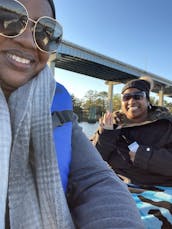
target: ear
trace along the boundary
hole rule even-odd
[[[148,109],[151,110],[152,106],[148,100]]]

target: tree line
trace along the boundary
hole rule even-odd
[[[95,90],[88,90],[85,95],[82,99],[80,99],[76,97],[72,94],[72,98],[74,111],[78,116],[79,117],[79,121],[87,121],[90,110],[90,109],[94,107],[95,108],[97,120],[107,111],[108,107],[108,93],[105,91],[98,92]],[[121,106],[121,95],[119,94],[114,94],[113,99],[113,110],[119,110]],[[172,111],[172,103],[165,100],[164,101],[164,106],[170,110],[171,113]],[[158,101],[154,96],[150,97],[151,103],[153,105],[158,105]]]

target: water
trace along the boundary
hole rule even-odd
[[[79,124],[83,129],[83,131],[87,136],[89,138],[94,134],[98,127],[98,122],[94,123],[94,124],[86,122],[80,122]]]

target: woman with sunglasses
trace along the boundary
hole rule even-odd
[[[0,0],[0,125],[1,129],[0,136],[0,228],[23,229],[33,229],[108,228],[143,228],[135,204],[126,188],[116,175],[108,168],[95,149],[83,133],[77,122],[77,118],[72,111],[71,97],[63,86],[55,82],[47,64],[50,54],[56,51],[62,37],[62,28],[55,18],[55,8],[52,0]]]
[[[161,191],[166,190],[164,186],[168,186],[172,187],[172,168],[171,164],[172,158],[172,115],[166,108],[162,107],[152,106],[150,102],[150,91],[153,87],[153,81],[148,77],[144,77],[139,79],[131,80],[123,87],[121,97],[121,110],[113,113],[106,113],[100,121],[100,127],[92,140],[96,147],[98,149],[104,160],[108,162],[115,172],[119,175],[122,180],[127,183],[130,188],[137,188],[136,193],[144,192],[142,190],[156,190],[156,186],[162,185]],[[167,188],[170,196],[164,194],[164,199],[161,199],[162,193],[159,194],[160,198],[158,198],[158,194],[156,192],[156,202],[158,201],[162,202],[168,200],[167,205],[172,206],[172,188]],[[148,228],[161,228],[156,223],[151,227],[149,222],[155,222],[147,219],[151,219],[148,212],[151,209],[152,205],[147,205],[147,212],[145,212],[145,223]],[[170,227],[163,227],[166,228],[172,228],[171,217],[163,216],[156,214],[157,218],[157,222],[161,224],[165,218],[168,224],[170,218],[171,224],[169,222]],[[141,208],[141,213],[143,219],[144,217],[144,212],[142,204],[139,198],[136,201],[139,208]],[[153,200],[151,196],[148,203],[153,203]],[[160,205],[156,205],[153,208],[164,207]],[[169,214],[168,209],[165,208],[167,215]]]

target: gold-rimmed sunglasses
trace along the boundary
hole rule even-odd
[[[62,39],[62,32],[63,34],[62,26],[54,19],[50,17],[46,16],[41,17],[36,20],[36,21],[30,18],[27,10],[25,6],[17,0],[0,0],[0,35],[6,37],[10,38],[14,38],[21,35],[26,29],[27,26],[29,22],[33,23],[33,38],[35,43],[39,50],[40,50],[47,53],[51,53],[56,51]]]

